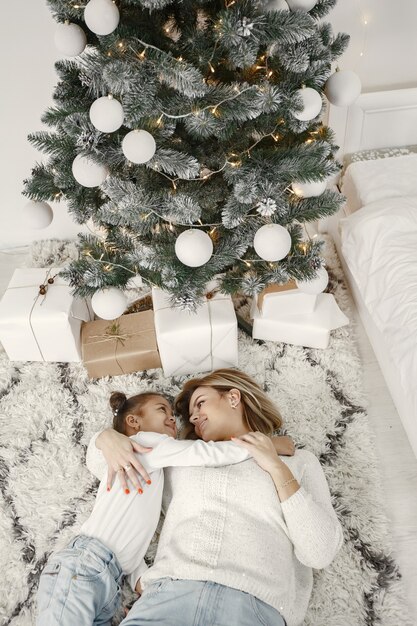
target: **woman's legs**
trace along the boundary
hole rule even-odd
[[[167,626],[285,626],[285,619],[272,607],[244,592],[212,582],[184,580],[173,580],[169,578],[164,578],[157,581],[146,590],[143,595],[133,606],[128,615],[122,622],[120,626],[146,626],[150,625]]]

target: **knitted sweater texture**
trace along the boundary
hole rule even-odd
[[[304,620],[313,584],[313,568],[320,569],[329,565],[342,545],[343,537],[342,529],[332,506],[328,485],[318,459],[307,450],[297,450],[293,457],[281,457],[301,485],[298,491],[281,503],[272,478],[252,459],[233,465],[217,468],[195,467],[182,467],[166,468],[163,505],[166,515],[154,564],[142,575],[141,582],[143,590],[160,577],[211,581],[250,593],[277,609],[284,617],[288,626],[300,626]]]
[[[209,580],[250,593],[279,610],[289,626],[299,626],[305,617],[312,588],[312,568],[324,568],[332,562],[343,541],[342,529],[333,509],[326,480],[318,459],[308,451],[300,450],[292,457],[281,457],[301,484],[301,488],[281,504],[271,476],[259,467],[255,460],[248,460],[236,465],[219,468],[165,468],[165,487],[164,506],[167,510],[154,564],[141,578],[143,589],[156,579],[168,576],[176,579]]]

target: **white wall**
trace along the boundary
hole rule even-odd
[[[55,23],[43,0],[12,0],[5,5],[0,26],[0,49],[2,89],[0,124],[2,156],[0,171],[1,194],[0,211],[0,247],[7,247],[29,243],[33,239],[56,237],[72,237],[82,229],[66,214],[64,202],[54,205],[55,219],[47,229],[36,231],[25,229],[19,212],[27,200],[21,195],[23,179],[29,175],[34,163],[43,157],[26,140],[27,133],[42,129],[41,114],[52,102],[52,91],[56,80],[53,65],[58,58],[53,41]],[[360,75],[365,91],[417,85],[417,0],[339,0],[338,4],[329,17],[336,32],[341,30],[351,34],[351,45],[339,63],[340,68],[352,69]],[[363,23],[365,18],[369,21],[366,28]]]
[[[327,18],[332,24],[335,32],[343,31],[351,35],[350,45],[339,61],[339,68],[344,69],[351,69],[357,73],[362,81],[363,91],[374,91],[417,86],[417,0],[339,0],[337,5]]]
[[[2,89],[0,123],[1,149],[0,184],[0,248],[12,247],[26,244],[35,239],[73,237],[84,228],[75,224],[68,215],[63,202],[52,204],[54,211],[54,220],[48,228],[41,230],[25,229],[21,214],[22,208],[28,200],[21,194],[23,186],[23,179],[30,176],[31,168],[45,157],[29,144],[26,138],[29,133],[46,128],[40,121],[40,117],[47,107],[53,104],[52,93],[56,80],[54,64],[58,57],[53,40],[55,22],[44,0],[12,0],[3,7],[3,16],[0,25],[0,70]]]

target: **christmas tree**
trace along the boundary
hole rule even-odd
[[[89,0],[47,0],[59,25],[57,44],[73,58],[56,62],[59,80],[53,95],[55,103],[41,118],[54,131],[33,133],[28,139],[49,157],[47,162],[35,166],[23,192],[34,201],[65,199],[75,221],[82,224],[90,220],[100,229],[99,235],[79,235],[80,258],[65,271],[77,295],[91,295],[109,285],[123,289],[133,276],[140,275],[145,282],[171,292],[173,303],[193,310],[215,276],[222,292],[254,294],[270,283],[313,279],[322,264],[321,243],[306,236],[303,224],[336,212],[344,199],[335,191],[326,190],[326,179],[338,171],[333,132],[321,122],[324,84],[332,73],[332,63],[342,54],[349,40],[346,34],[333,35],[330,24],[321,21],[337,0],[291,0],[290,7],[282,0],[185,0]]]

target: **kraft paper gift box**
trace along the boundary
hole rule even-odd
[[[317,299],[316,295],[304,293],[298,289],[295,280],[291,280],[282,285],[278,284],[271,284],[260,292],[257,298],[253,299],[251,310],[251,318],[257,313],[266,318],[275,318],[275,316],[303,314],[307,312],[313,312],[316,304]]]
[[[195,313],[185,311],[177,307],[171,307],[169,294],[157,288],[152,289],[153,304],[155,315],[155,324],[158,346],[164,372],[166,376],[205,372],[220,368],[237,366],[238,362],[237,327],[237,320],[233,304],[230,296],[217,292],[213,286],[209,284],[207,292],[209,296]]]
[[[15,271],[0,304],[0,339],[9,358],[13,361],[49,361],[68,362],[81,360],[80,332],[82,322],[93,318],[89,304],[85,299],[74,298],[69,285],[64,279],[55,275],[63,268],[22,268]],[[40,292],[40,285],[46,285],[46,292],[43,296]],[[54,277],[54,284],[48,284],[48,278]]]
[[[141,312],[123,315],[113,322],[99,320],[85,323],[82,327],[82,350],[83,362],[91,379],[106,376],[115,376],[143,370],[161,367],[161,361],[158,352],[156,340],[153,311],[149,310]]]
[[[341,327],[349,323],[349,320],[339,308],[332,294],[322,293],[317,296],[317,302],[314,311],[303,315],[277,317],[273,319],[262,317],[260,313],[256,311],[253,321],[253,338],[281,342],[308,347],[324,349],[328,347],[331,330]]]

